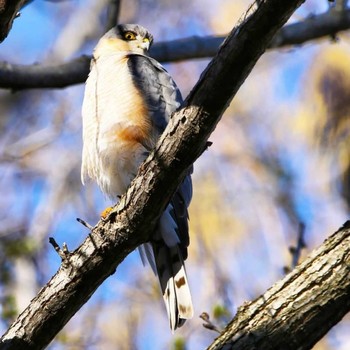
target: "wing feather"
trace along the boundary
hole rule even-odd
[[[187,257],[187,248],[189,244],[188,221],[188,209],[192,196],[191,168],[188,174],[180,185],[160,219],[157,232],[154,236],[152,242],[154,261],[145,252],[145,248],[141,249],[141,256],[148,259],[153,269],[155,264],[168,314],[171,328],[173,330],[182,325],[186,319],[191,318],[193,314],[192,302],[184,264],[184,261]],[[162,65],[152,58],[139,54],[130,54],[128,64],[135,84],[145,100],[153,128],[153,132],[158,137],[164,130],[172,114],[180,107],[182,100],[180,92],[174,81]]]
[[[163,132],[169,120],[171,115],[183,102],[181,94],[176,84],[172,78],[162,65],[151,57],[139,54],[130,54],[128,64],[136,86],[141,91],[149,110],[149,113],[152,123],[159,133]]]

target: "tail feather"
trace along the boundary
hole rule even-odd
[[[170,323],[170,327],[172,331],[183,325],[186,319],[192,318],[193,314],[192,301],[184,264],[180,251],[178,246],[170,247],[166,246],[163,242],[154,242],[153,247],[156,266],[159,280]]]
[[[186,320],[193,317],[193,309],[191,296],[185,268],[184,262],[187,257],[187,248],[189,244],[188,223],[188,209],[192,194],[192,187],[190,175],[192,168],[190,172],[176,192],[160,218],[158,227],[152,238],[151,242],[144,245],[139,250],[143,263],[149,262],[153,270],[158,276],[162,292],[168,315],[171,330],[173,331],[184,324]]]
[[[180,319],[189,319],[193,317],[193,309],[191,296],[189,286],[185,269],[184,263],[181,268],[174,278],[176,295],[177,299],[178,309]]]
[[[148,263],[151,267],[155,275],[157,275],[157,270],[154,257],[153,250],[151,243],[144,243],[144,244],[138,247],[138,249],[140,256],[142,262],[145,267],[147,264]]]

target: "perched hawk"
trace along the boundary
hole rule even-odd
[[[94,51],[90,73],[87,80],[82,111],[83,127],[82,180],[83,184],[89,178],[94,179],[104,193],[114,200],[124,193],[137,172],[140,165],[154,147],[159,137],[165,128],[171,115],[182,103],[181,95],[174,81],[161,64],[146,54],[153,40],[152,35],[140,25],[127,24],[117,26],[105,34],[100,40]],[[192,302],[185,270],[184,261],[187,257],[187,248],[189,244],[188,223],[188,208],[192,195],[192,185],[189,173],[177,190],[161,217],[156,230],[153,234],[150,242],[139,248],[143,263],[148,261],[154,272],[158,275],[168,314],[171,329],[174,330],[193,316]]]

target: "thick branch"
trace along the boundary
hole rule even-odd
[[[89,69],[90,57],[84,56],[64,64],[48,66],[38,65],[16,65],[5,62],[0,62],[0,87],[12,89],[41,88],[60,88],[76,84],[82,83],[86,80]],[[288,25],[280,30],[269,45],[270,48],[279,48],[292,45],[296,45],[327,36],[333,37],[339,32],[350,28],[350,9],[342,11],[329,11],[323,14],[311,17],[301,22]],[[174,62],[188,59],[213,57],[224,40],[224,37],[192,37],[166,42],[157,43],[152,47],[151,56],[162,62]]]
[[[315,343],[325,335],[331,327],[341,320],[350,309],[350,220],[344,226],[325,241],[323,245],[311,253],[309,257],[282,280],[278,282],[262,295],[252,302],[247,303],[240,307],[235,317],[221,334],[207,350],[231,349],[244,350],[257,349],[272,350],[277,349],[292,350],[297,349],[302,350],[311,349]]]
[[[185,103],[185,107],[174,115],[155,149],[141,167],[139,173],[126,193],[106,220],[100,221],[81,246],[71,254],[66,253],[66,258],[58,271],[21,314],[1,339],[0,349],[40,349],[46,346],[68,321],[90,297],[101,283],[113,273],[120,262],[133,250],[148,239],[161,213],[185,174],[188,168],[203,151],[210,133],[212,132],[229,102],[266,48],[269,42],[278,29],[283,25],[302,0],[266,0],[238,29],[233,31],[221,47],[218,54],[206,70]]]
[[[6,38],[8,34],[12,27],[13,22],[17,15],[19,10],[23,5],[26,1],[27,0],[0,0],[0,43]]]
[[[338,10],[333,9],[323,14],[315,16],[311,16],[302,22],[294,23],[284,27],[273,40],[270,47],[274,48],[292,45],[299,45],[309,41],[328,36],[335,39],[336,34],[342,31],[350,29],[350,9]]]
[[[6,62],[0,62],[0,87],[13,89],[15,90],[29,88],[43,88],[52,87],[60,88],[84,82],[88,75],[91,57],[83,56],[66,63],[53,66],[46,66],[37,64],[28,66],[26,65],[13,65]]]

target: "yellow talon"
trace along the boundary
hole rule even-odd
[[[113,207],[108,207],[104,209],[100,215],[102,219],[104,219],[108,216],[111,211],[112,211]]]

